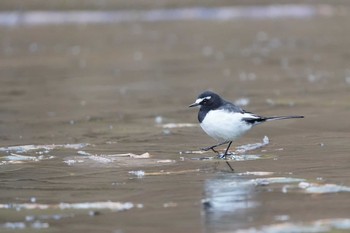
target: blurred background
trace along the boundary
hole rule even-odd
[[[0,175],[2,181],[0,199],[0,229],[6,231],[25,229],[29,232],[38,228],[50,231],[85,231],[91,229],[103,232],[292,232],[349,231],[349,150],[350,125],[347,118],[350,108],[350,34],[348,23],[350,19],[349,1],[252,1],[169,0],[165,1],[82,0],[68,1],[46,0],[1,0],[0,5]],[[268,147],[251,152],[258,157],[233,162],[236,174],[228,174],[223,163],[194,160],[202,155],[182,153],[215,144],[197,125],[197,111],[187,107],[202,91],[210,89],[250,111],[263,115],[305,115],[306,119],[267,124],[258,127],[237,142],[235,146],[259,142],[266,135],[271,139]],[[103,201],[128,202],[143,204],[129,211],[120,212],[102,208],[98,213],[73,208],[67,212],[48,206],[49,211],[30,211],[25,204],[22,211],[5,207],[26,203],[52,204]],[[140,160],[121,155],[129,153],[140,155],[147,151],[151,158]],[[146,173],[144,178],[135,177],[131,171],[141,171]],[[309,192],[307,187],[322,187],[321,192]],[[264,183],[255,182],[262,174],[267,177]],[[275,183],[275,177],[283,177],[282,181]],[[232,203],[224,208],[221,203]]]

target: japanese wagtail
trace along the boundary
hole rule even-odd
[[[249,130],[254,126],[268,121],[298,118],[304,118],[304,116],[280,116],[264,117],[246,111],[230,102],[225,100],[215,93],[210,91],[206,91],[200,94],[195,102],[188,107],[200,106],[198,117],[201,127],[208,135],[217,140],[220,143],[206,148],[201,149],[206,151],[211,150],[218,153],[214,148],[224,144],[228,144],[224,154],[219,156],[219,158],[225,158],[229,153],[229,149],[233,141],[237,139]]]

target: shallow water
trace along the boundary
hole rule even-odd
[[[350,108],[350,70],[349,61],[350,33],[346,30],[350,7],[331,6],[333,14],[316,14],[309,17],[252,19],[210,20],[193,19],[149,22],[137,20],[105,24],[73,24],[1,27],[0,61],[0,228],[2,232],[45,231],[80,232],[312,232],[350,231],[350,211],[349,146],[350,126],[347,118]],[[235,143],[235,149],[239,154],[229,161],[236,171],[232,174],[225,162],[215,159],[212,152],[201,153],[198,149],[216,143],[203,133],[197,124],[196,110],[186,108],[201,91],[211,88],[229,99],[243,104],[245,109],[263,115],[306,115],[305,119],[266,123],[257,127]],[[314,9],[327,9],[316,5]]]

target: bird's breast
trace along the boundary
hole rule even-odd
[[[208,135],[221,142],[226,141],[232,141],[238,138],[252,127],[252,125],[248,124],[241,119],[244,118],[244,113],[235,112],[231,112],[223,110],[210,110],[205,116],[200,125],[202,128]]]

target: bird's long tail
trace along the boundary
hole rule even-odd
[[[279,116],[265,117],[265,121],[280,120],[288,119],[299,118],[304,118],[304,116],[295,115],[293,116]]]
[[[299,118],[304,118],[304,116],[297,116],[299,115],[291,116],[281,116],[263,117],[255,115],[251,115],[250,117],[243,118],[244,121],[251,124],[255,125],[260,124],[267,121],[280,120],[288,119]]]

